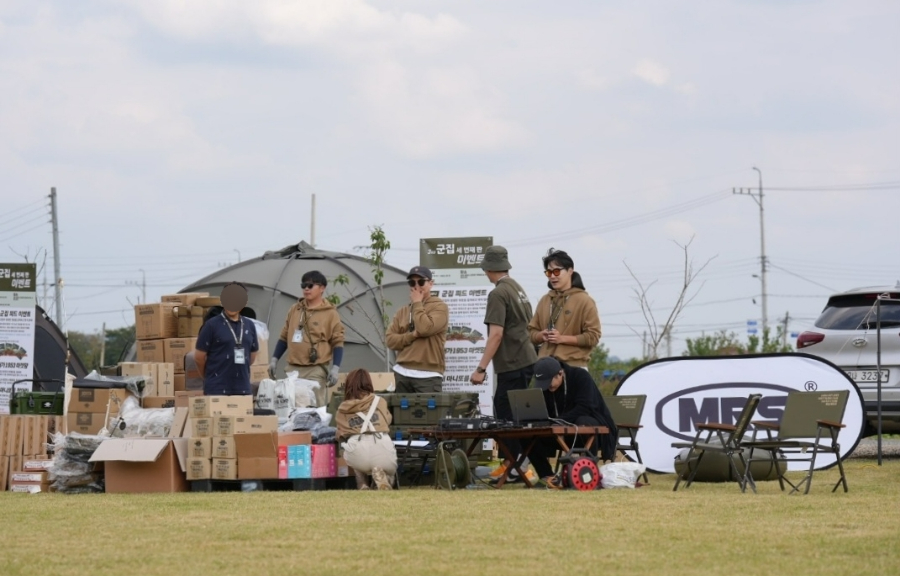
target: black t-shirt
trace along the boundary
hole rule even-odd
[[[484,323],[488,325],[488,335],[492,325],[501,326],[504,330],[499,348],[493,358],[494,369],[498,374],[520,369],[533,365],[538,358],[528,333],[527,327],[532,317],[532,307],[523,289],[515,280],[507,276],[498,281],[494,289],[489,293]]]

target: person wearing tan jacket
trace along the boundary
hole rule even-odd
[[[327,282],[325,276],[319,271],[309,271],[300,278],[304,297],[290,308],[269,365],[269,374],[273,379],[278,361],[287,350],[287,363],[284,372],[297,371],[300,378],[317,381],[320,385],[315,391],[318,407],[327,404],[327,393],[326,386],[331,387],[337,383],[340,365],[342,361],[345,331],[338,312],[334,305],[323,298]]]
[[[392,419],[388,405],[384,398],[375,395],[370,373],[363,369],[357,369],[348,373],[345,384],[345,399],[339,406],[336,414],[337,436],[342,445],[344,457],[348,464],[355,471],[358,489],[368,489],[368,475],[371,475],[378,489],[392,489],[397,467],[396,450],[389,434],[389,429]]]
[[[394,368],[396,391],[402,393],[441,393],[445,366],[445,342],[449,319],[448,306],[437,296],[432,294],[433,280],[432,272],[425,266],[417,266],[411,269],[407,278],[410,289],[410,304],[399,309],[386,333],[387,347],[397,352]]]
[[[571,366],[587,367],[592,352],[599,342],[601,335],[600,319],[595,302],[585,290],[580,275],[574,271],[574,262],[566,252],[551,248],[543,259],[545,274],[549,280],[550,291],[542,297],[528,326],[531,342],[538,346],[538,358],[551,356]]]

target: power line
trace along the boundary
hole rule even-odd
[[[21,231],[6,238],[0,239],[0,243],[13,239],[43,227],[45,223],[41,223],[31,228]]]
[[[786,187],[769,187],[768,190],[783,191],[812,191],[816,192],[837,191],[856,191],[879,190],[890,190],[900,188],[900,181],[893,181],[891,182],[884,182],[866,183],[842,185],[835,185],[831,184],[827,185]]]
[[[37,207],[20,215],[10,218],[6,220],[0,221],[0,226],[4,226],[9,223],[16,221],[19,221],[23,218],[31,214],[45,211],[45,207]],[[5,212],[4,216],[8,216],[10,214]]]
[[[835,289],[802,276],[777,265],[769,263],[771,267],[782,271],[788,274],[815,285],[829,290],[833,292],[837,292],[837,290]]]

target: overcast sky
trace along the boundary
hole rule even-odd
[[[672,354],[682,353],[685,339],[724,328],[745,336],[747,320],[760,318],[760,219],[754,199],[731,195],[732,187],[758,187],[757,166],[763,176],[770,322],[789,313],[792,333],[810,327],[831,291],[900,281],[897,215],[900,211],[900,65],[900,4],[894,1],[540,1],[182,0],[49,2],[0,0],[0,263],[53,249],[45,196],[57,187],[67,328],[90,331],[132,323],[128,300],[136,302],[144,269],[148,301],[178,290],[219,267],[310,238],[310,194],[317,197],[317,244],[326,250],[349,251],[368,242],[368,226],[381,223],[393,245],[387,261],[403,269],[417,263],[419,237],[488,236],[509,248],[513,271],[535,303],[546,289],[539,257],[551,246],[569,251],[600,309],[604,342],[615,356],[640,356],[644,325],[625,263],[648,285],[657,315],[664,318],[680,288],[683,255],[677,244],[689,242],[696,269],[712,258],[695,285],[699,292],[676,326]]]

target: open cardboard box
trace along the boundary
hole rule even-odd
[[[180,437],[187,417],[187,409],[177,407],[172,428],[168,438],[113,438],[103,441],[90,459],[91,462],[104,462],[106,493],[178,492],[187,491],[189,486],[185,475],[188,439]]]

